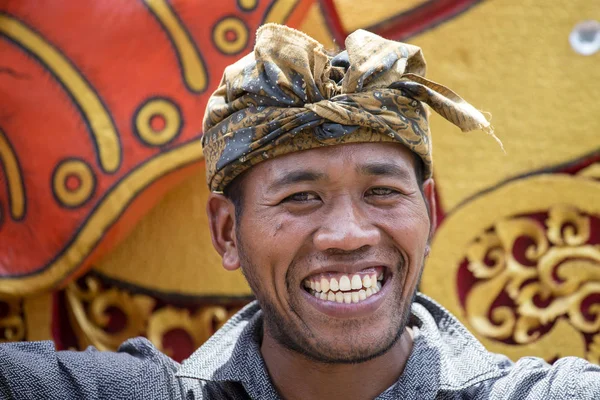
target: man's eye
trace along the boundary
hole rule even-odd
[[[373,188],[368,191],[367,190],[367,195],[384,196],[388,196],[396,194],[398,194],[398,191],[389,188],[381,187],[375,187],[377,188]]]
[[[284,199],[283,202],[296,202],[300,203],[313,201],[318,199],[318,196],[313,193],[307,192],[299,192],[301,193],[296,193],[289,196]]]

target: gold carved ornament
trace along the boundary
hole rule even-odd
[[[165,338],[168,333],[177,330],[183,331],[191,340],[194,349],[200,346],[238,310],[240,306],[210,305],[195,307],[193,312],[188,308],[162,304],[159,300],[144,294],[138,294],[119,288],[104,285],[98,277],[88,275],[78,282],[71,283],[65,291],[71,321],[81,349],[91,345],[101,350],[114,351],[127,339],[139,336],[145,336],[161,351],[168,355],[173,356],[172,350],[165,345]],[[122,322],[118,327],[111,326],[111,315],[116,312],[122,314]]]
[[[491,351],[503,353],[514,359],[524,356],[538,356],[550,361],[566,355],[582,356],[595,363],[600,363],[600,246],[597,242],[600,232],[591,232],[600,229],[600,183],[585,176],[556,175],[536,176],[513,182],[472,200],[447,218],[436,234],[430,258],[425,269],[422,286],[423,291],[442,303]]]
[[[23,301],[21,298],[5,297],[0,297],[0,343],[21,341],[25,339],[26,330],[25,325],[22,305]]]

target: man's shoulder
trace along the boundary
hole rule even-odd
[[[561,400],[585,399],[594,400],[600,398],[600,367],[578,357],[565,357],[558,360],[551,365],[547,363],[542,359],[534,357],[524,357],[506,369],[504,375],[496,378],[483,381],[466,388],[461,393],[449,391],[447,398],[463,398],[467,392],[469,398],[483,398],[493,400],[515,399],[542,400],[548,399]]]
[[[426,296],[419,294],[416,298],[412,313],[419,321],[422,338],[426,345],[420,347],[430,354],[434,354],[438,361],[439,375],[439,389],[446,399],[461,398],[514,399],[600,399],[600,367],[580,358],[574,357],[561,358],[551,365],[542,359],[535,357],[526,357],[514,362],[502,355],[489,352],[457,319],[440,305]]]
[[[157,398],[177,398],[178,392],[175,382],[175,373],[179,364],[163,354],[144,338],[134,338],[123,343],[117,352],[103,352],[91,347],[82,352],[70,351],[56,351],[53,343],[49,341],[12,343],[0,346],[0,393],[4,398],[27,399],[42,396],[46,398],[116,399]]]

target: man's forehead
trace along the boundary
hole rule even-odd
[[[332,173],[371,175],[395,175],[405,178],[414,177],[414,156],[412,152],[400,144],[392,143],[357,143],[330,146],[287,154],[259,164],[251,168],[250,171],[255,170],[269,180],[279,180],[291,175],[296,175],[307,172],[313,177],[305,176],[306,180],[327,179]]]

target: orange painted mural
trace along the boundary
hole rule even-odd
[[[0,235],[0,292],[10,294],[31,294],[63,284],[119,242],[146,211],[171,188],[200,166],[202,155],[199,139],[205,102],[218,83],[224,67],[252,48],[254,32],[260,24],[270,21],[293,24],[303,16],[309,3],[296,1],[170,2],[163,0],[148,0],[123,4],[119,2],[7,2],[0,8],[0,58],[2,62],[0,134],[4,186]]]

